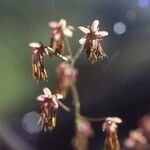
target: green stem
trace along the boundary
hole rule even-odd
[[[71,88],[71,90],[73,101],[74,108],[75,114],[75,118],[76,120],[81,117],[80,112],[80,101],[78,91],[76,85],[76,83],[73,83],[70,88]],[[75,63],[77,59],[81,53],[80,50],[81,52],[81,48],[79,49],[77,53],[76,53],[74,57],[73,56],[72,50],[68,40],[66,36],[65,39],[66,45],[69,55],[70,56],[72,61],[71,62],[71,67],[74,68]]]
[[[76,53],[72,60],[72,65],[73,67],[75,63],[83,51],[84,49],[84,45],[82,45]]]
[[[64,37],[65,41],[67,49],[68,49],[69,56],[72,58],[73,56],[70,44],[69,45],[69,41],[67,37],[65,35]]]
[[[75,109],[75,118],[77,119],[81,117],[80,112],[80,104],[79,95],[75,84],[74,83],[71,87],[72,96],[73,98],[73,102]]]

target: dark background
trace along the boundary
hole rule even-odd
[[[136,128],[139,118],[150,112],[150,71],[149,67],[150,61],[150,0],[71,0],[22,0],[0,0],[0,89],[0,149],[5,150],[17,150],[16,145],[20,145],[19,150],[29,149],[34,150],[56,150],[60,149],[71,150],[70,140],[73,135],[73,114],[59,110],[58,115],[58,124],[55,130],[51,133],[43,133],[41,132],[33,134],[29,133],[22,128],[22,118],[26,113],[34,111],[39,111],[39,105],[35,98],[42,93],[42,88],[46,86],[53,90],[56,79],[55,76],[55,68],[61,59],[46,59],[48,71],[49,79],[48,83],[43,82],[39,83],[34,82],[31,75],[31,50],[27,44],[33,41],[42,41],[48,45],[49,43],[49,33],[48,22],[54,20],[58,20],[62,18],[66,19],[68,23],[76,27],[80,25],[86,26],[96,19],[100,20],[100,30],[105,30],[109,32],[109,36],[103,39],[103,48],[106,52],[109,58],[95,64],[91,65],[83,53],[76,65],[79,70],[78,82],[77,83],[81,101],[81,113],[86,116],[92,117],[113,116],[118,116],[123,119],[123,123],[119,129],[119,134],[122,140],[127,135],[129,130]],[[103,143],[104,135],[101,131],[101,123],[92,123],[96,135],[90,140],[90,149],[95,150],[100,149]],[[78,29],[75,29],[74,37],[70,40],[74,53],[80,46],[78,41],[82,34]],[[126,27],[126,31],[119,35],[114,32],[114,24],[121,21]],[[71,105],[71,99],[69,95],[66,104]]]

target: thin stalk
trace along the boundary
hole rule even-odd
[[[57,56],[65,61],[69,62],[70,60],[70,59],[62,55],[57,53],[56,56]],[[54,53],[56,51],[50,47],[47,47],[47,49]]]
[[[73,58],[72,63],[72,65],[74,65],[76,61],[79,57],[83,51],[84,49],[84,45],[82,45],[77,52]]]
[[[80,112],[80,101],[78,91],[76,85],[76,83],[73,83],[70,88],[71,88],[71,90],[73,101],[74,108],[75,110],[74,109],[75,113],[75,119],[77,119],[81,117]],[[65,38],[66,46],[70,57],[71,57],[72,62],[71,63],[72,68],[74,68],[74,65],[77,59],[81,53],[81,51],[80,53],[81,49],[80,47],[77,53],[76,53],[74,57],[73,56],[72,50],[68,40],[66,36]]]
[[[69,41],[67,37],[65,35],[64,37],[65,41],[67,49],[68,49],[69,56],[72,58],[73,56],[70,44],[69,45]]]
[[[75,109],[75,118],[77,119],[81,117],[80,112],[80,104],[79,95],[75,84],[74,83],[71,87],[72,96],[73,100],[73,102]]]
[[[97,122],[104,121],[108,118],[106,117],[95,118],[91,118],[89,117],[83,116],[84,118],[90,121]]]

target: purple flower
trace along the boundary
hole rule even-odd
[[[41,102],[41,108],[40,106],[41,116],[43,121],[44,127],[44,131],[50,131],[55,128],[56,124],[56,119],[57,111],[59,107],[59,105],[65,109],[67,111],[69,111],[69,108],[67,107],[58,100],[63,98],[64,97],[60,94],[56,94],[52,95],[51,91],[47,88],[46,87],[43,89],[44,95],[41,95],[37,97],[37,100]]]
[[[82,26],[77,27],[85,34],[84,37],[79,40],[79,42],[82,46],[83,44],[86,51],[86,54],[91,63],[95,63],[98,59],[98,58],[102,59],[107,56],[104,52],[101,46],[101,45],[100,41],[101,42],[103,37],[108,35],[108,32],[104,31],[99,31],[99,26],[98,28],[99,22],[100,21],[96,20],[91,24],[93,25],[89,26],[86,28]]]
[[[28,45],[32,48],[32,72],[34,79],[38,81],[41,80],[48,80],[48,77],[46,71],[44,67],[43,57],[46,55],[48,55],[48,51],[46,50],[41,42],[33,42]]]
[[[51,29],[50,39],[51,37],[50,46],[50,47],[54,49],[55,50],[55,54],[63,54],[64,52],[64,35],[68,37],[72,37],[73,33],[72,30],[75,29],[71,26],[67,26],[66,24],[66,20],[62,19],[59,22],[55,21],[49,22],[49,26]]]

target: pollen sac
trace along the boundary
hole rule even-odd
[[[91,63],[92,64],[96,62],[97,62],[98,59],[104,59],[102,58],[107,57],[106,53],[104,52],[99,42],[100,41],[96,41],[94,42],[96,44],[92,44],[94,43],[92,42],[88,41],[85,45],[85,47],[84,47],[87,57]]]
[[[35,80],[39,81],[42,80],[48,80],[48,77],[46,71],[44,67],[44,56],[49,55],[47,50],[45,48],[41,42],[33,42],[28,45],[32,48],[32,74]]]
[[[50,47],[54,49],[55,50],[54,53],[55,55],[60,54],[61,56],[64,52],[64,42],[62,38],[61,38],[57,40],[55,40],[55,39],[52,34],[51,37]]]
[[[56,121],[57,109],[58,108],[54,107],[54,103],[53,102],[49,100],[45,100],[45,101],[41,103],[40,112],[41,110],[41,115],[43,122],[44,127],[43,128],[45,132],[48,131],[52,131],[56,126]]]

